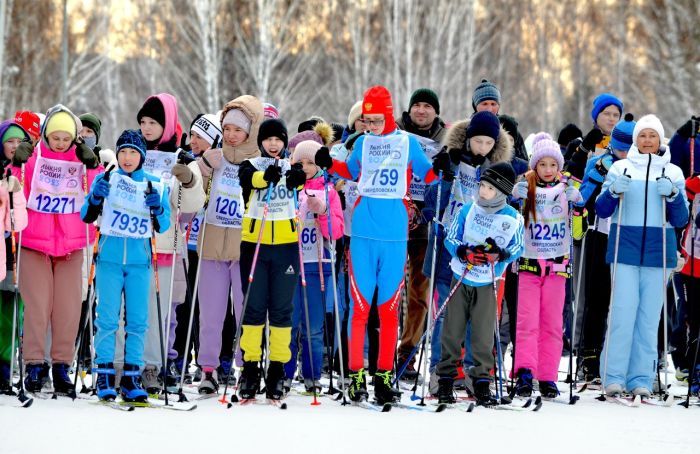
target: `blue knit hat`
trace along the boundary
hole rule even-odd
[[[497,141],[499,137],[501,126],[498,117],[494,114],[488,111],[484,111],[476,113],[472,116],[466,131],[466,138],[468,139],[475,136],[487,136],[492,138]]]
[[[136,150],[141,154],[142,158],[140,165],[142,165],[145,160],[146,154],[146,144],[139,130],[128,129],[123,131],[117,141],[116,148],[116,154],[118,155],[121,150],[125,148],[130,148]]]
[[[595,98],[593,102],[593,107],[591,112],[591,116],[594,124],[596,123],[598,115],[607,107],[611,105],[615,105],[619,109],[621,116],[623,112],[623,104],[621,100],[613,95],[609,93],[602,93]]]
[[[611,133],[610,146],[615,150],[628,151],[633,142],[633,133],[636,123],[632,114],[629,113],[625,115],[624,119],[616,124]]]
[[[501,100],[501,95],[499,90],[497,86],[486,79],[482,79],[481,83],[478,85],[474,91],[472,99],[472,105],[475,111],[478,104],[484,101],[491,100],[496,101],[500,106]]]

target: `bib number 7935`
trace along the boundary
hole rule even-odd
[[[110,227],[129,233],[142,235],[147,232],[148,228],[149,219],[132,216],[126,213],[123,213],[117,210],[112,210],[114,216]]]

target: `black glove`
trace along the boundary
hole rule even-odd
[[[460,163],[461,158],[462,154],[462,150],[458,148],[450,148],[448,151],[449,156],[452,162],[452,163],[456,165]]]
[[[566,166],[565,170],[569,172],[572,176],[579,180],[583,179],[588,158],[587,153],[579,151],[574,153],[569,161]]]
[[[315,164],[322,169],[326,170],[330,169],[333,165],[333,160],[330,154],[330,150],[327,147],[323,146],[316,152],[315,159]]]
[[[76,157],[85,165],[87,169],[96,169],[99,165],[99,160],[96,154],[81,139],[76,139],[74,143],[76,147]]]
[[[188,152],[191,151],[191,147],[190,144],[187,143],[187,134],[185,133],[183,133],[181,137],[180,145],[180,149]]]
[[[489,256],[489,262],[502,262],[506,260],[510,257],[510,253],[505,249],[498,246],[493,238],[490,237],[485,240],[488,246],[487,251],[487,256]]]
[[[433,171],[437,176],[442,170],[443,174],[449,171],[451,166],[450,165],[450,158],[448,154],[442,152],[438,154],[433,158],[432,167]]]
[[[457,256],[460,260],[469,264],[473,266],[480,266],[484,265],[488,262],[488,258],[486,254],[482,251],[477,249],[471,249],[464,245],[460,245],[457,249]]]
[[[677,130],[677,134],[687,139],[694,135],[700,134],[700,117],[692,116],[688,121]],[[692,134],[694,130],[695,134]]]
[[[264,172],[263,178],[266,182],[273,184],[277,184],[280,180],[282,176],[282,171],[280,167],[274,164],[270,164]]]
[[[292,168],[285,173],[286,181],[286,186],[288,190],[292,190],[301,186],[306,182],[306,176],[300,163],[292,164]]]
[[[12,160],[14,166],[19,167],[23,164],[27,162],[32,155],[34,148],[29,140],[25,140],[20,143],[16,149]]]
[[[595,151],[596,145],[601,142],[604,136],[602,132],[598,128],[594,128],[586,134],[580,146],[583,150],[581,151],[590,152]]]

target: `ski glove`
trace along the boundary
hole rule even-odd
[[[513,188],[512,194],[515,198],[522,199],[526,199],[528,194],[528,182],[524,180],[515,184]]]
[[[209,169],[205,169],[210,172],[213,169],[219,169],[221,166],[223,154],[222,149],[218,148],[213,149],[209,149],[204,152],[200,161],[200,168],[204,169],[201,163]]]
[[[595,151],[596,145],[600,143],[603,139],[604,135],[599,129],[594,127],[584,138],[580,146],[585,152],[591,152]]]
[[[146,194],[145,200],[145,204],[152,210],[156,210],[161,207],[161,197],[157,189],[153,187],[150,193]]]
[[[263,177],[266,182],[273,184],[277,184],[280,180],[282,176],[282,171],[280,167],[271,163],[264,172]]]
[[[581,152],[574,152],[566,167],[566,171],[570,173],[574,177],[582,181],[584,175],[587,162],[588,158],[587,153]]]
[[[694,135],[698,135],[700,132],[700,117],[692,116],[688,121],[677,130],[677,134],[687,139]]]
[[[466,245],[462,244],[463,245],[458,246],[456,252],[458,257],[461,261],[473,266],[480,266],[484,265],[488,262],[488,258],[483,250],[473,249],[468,248]]]
[[[631,182],[631,176],[624,174],[618,176],[616,180],[612,182],[610,186],[610,190],[613,196],[617,197],[618,196],[629,190]]]
[[[320,148],[317,152],[315,156],[315,164],[322,169],[326,170],[330,169],[333,165],[333,160],[331,156],[328,148],[324,146]]]
[[[6,188],[9,193],[14,193],[19,191],[23,188],[22,187],[18,179],[11,175],[6,179],[3,179],[1,185]]]
[[[92,192],[92,196],[90,202],[93,205],[100,205],[104,199],[109,195],[110,189],[110,182],[102,178],[96,182]]]
[[[441,172],[446,173],[450,171],[450,156],[446,153],[440,153],[435,156],[433,160],[432,165],[433,172],[437,175]]]
[[[313,195],[308,195],[307,200],[307,206],[310,211],[317,214],[322,215],[326,214],[326,205],[323,199],[320,198]]]
[[[288,190],[292,190],[299,187],[304,185],[306,181],[306,176],[300,163],[292,164],[292,168],[285,173],[286,181],[286,186]]]
[[[99,165],[99,160],[97,156],[89,146],[82,141],[82,139],[74,141],[75,147],[76,157],[85,165],[87,169],[96,169]]]
[[[30,141],[22,141],[17,147],[15,151],[14,155],[12,159],[14,166],[19,167],[23,164],[27,162],[32,155],[34,148]]]
[[[486,254],[489,259],[489,262],[493,263],[498,262],[502,262],[510,258],[510,252],[498,246],[493,238],[489,237],[484,241],[487,243],[488,247]]]
[[[656,179],[657,184],[657,192],[660,196],[665,197],[672,197],[676,195],[678,191],[674,186],[671,180],[667,176],[663,176]]]
[[[580,192],[575,186],[571,185],[569,185],[565,190],[565,195],[568,202],[575,203],[582,201],[582,196]]]
[[[460,164],[462,154],[462,150],[458,148],[451,148],[448,150],[448,154],[452,163],[456,165]]]
[[[191,169],[186,165],[178,163],[173,166],[171,170],[171,174],[179,180],[185,188],[191,188],[194,184],[194,175]]]

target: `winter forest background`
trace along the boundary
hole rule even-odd
[[[696,0],[520,0],[166,0],[0,0],[0,117],[9,119],[15,110],[26,109],[43,112],[59,101],[78,114],[92,110],[103,119],[102,145],[110,146],[123,128],[136,127],[136,112],[148,95],[166,90],[178,98],[180,121],[186,129],[196,112],[217,112],[225,102],[243,93],[253,94],[276,105],[291,128],[313,114],[345,124],[349,107],[373,84],[384,84],[393,92],[396,115],[406,108],[412,90],[429,86],[440,95],[441,115],[448,122],[471,115],[471,92],[483,77],[499,85],[503,99],[500,112],[517,116],[522,131],[546,130],[555,134],[566,122],[576,122],[585,131],[590,125],[590,104],[596,93],[609,90],[624,100],[626,110],[636,114],[657,113],[666,125],[668,137],[689,115],[700,113],[700,2]]]

